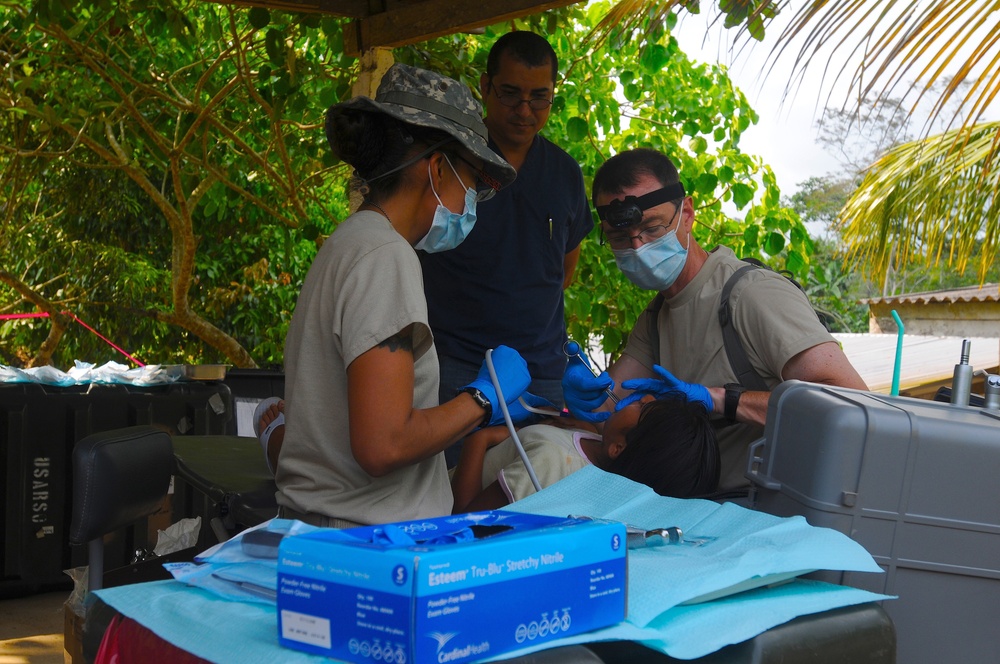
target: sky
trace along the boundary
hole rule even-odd
[[[730,79],[741,90],[760,117],[759,122],[744,132],[740,145],[743,152],[759,155],[773,169],[783,196],[789,196],[799,189],[798,185],[811,177],[825,175],[838,169],[837,160],[816,143],[816,122],[821,115],[831,86],[821,86],[821,70],[809,69],[809,74],[791,95],[784,95],[791,73],[789,53],[785,53],[769,72],[768,58],[774,39],[780,31],[780,26],[771,26],[763,43],[756,42],[737,51],[731,49],[734,30],[725,30],[719,25],[709,25],[709,16],[703,14],[698,16],[684,16],[673,32],[684,52],[695,62],[719,63],[728,67]],[[833,87],[830,105],[839,105],[847,97],[846,85]]]

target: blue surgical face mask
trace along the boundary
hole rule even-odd
[[[675,228],[660,238],[644,244],[637,249],[612,250],[619,268],[626,277],[638,286],[646,290],[661,291],[668,289],[676,280],[685,265],[688,252],[679,242]],[[691,241],[688,237],[688,247]]]
[[[476,199],[477,193],[474,188],[466,188],[464,207],[463,213],[454,213],[444,205],[433,186],[433,180],[431,179],[431,187],[439,203],[435,211],[431,227],[426,235],[414,247],[432,254],[453,249],[460,245],[471,231],[477,220],[476,209]],[[443,155],[458,181],[464,185],[447,156]],[[428,174],[431,178],[430,163],[428,163]]]

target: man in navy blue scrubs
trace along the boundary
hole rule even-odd
[[[486,350],[502,344],[516,348],[528,363],[533,382],[528,389],[562,407],[561,378],[567,362],[561,347],[566,338],[562,291],[572,282],[582,240],[593,227],[580,166],[565,151],[539,135],[549,116],[558,69],[557,57],[547,40],[529,31],[514,31],[503,36],[492,46],[480,83],[491,147],[518,170],[517,180],[477,207],[478,221],[464,242],[452,251],[421,255],[430,322],[441,367],[440,397],[443,402],[454,397],[455,391],[476,377]],[[449,466],[457,462],[457,448],[449,451]]]

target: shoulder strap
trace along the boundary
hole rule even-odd
[[[730,295],[735,285],[744,274],[758,268],[756,264],[750,263],[739,269],[728,279],[722,290],[718,315],[723,334],[724,346],[730,363],[740,383],[751,390],[768,391],[768,386],[752,366],[742,343],[732,323],[729,301]],[[654,363],[660,364],[660,350],[658,341],[658,315],[664,301],[663,295],[658,294],[647,307],[647,323],[652,349]]]
[[[721,293],[718,315],[723,335],[724,346],[730,363],[740,383],[750,390],[766,391],[769,389],[764,381],[751,364],[744,347],[732,323],[729,299],[734,286],[744,274],[752,270],[758,269],[756,265],[748,264],[738,269],[727,281]]]
[[[657,294],[651,302],[647,306],[645,311],[647,314],[647,323],[654,364],[660,364],[660,349],[658,329],[658,315],[664,303],[664,298],[662,294]]]

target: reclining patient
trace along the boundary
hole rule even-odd
[[[703,406],[685,401],[682,395],[657,399],[649,394],[629,403],[613,414],[605,424],[603,437],[597,434],[593,424],[570,417],[551,417],[519,430],[518,435],[540,483],[544,488],[589,464],[649,486],[660,495],[682,498],[708,495],[717,489],[720,471],[719,452],[714,432]],[[482,428],[468,436],[451,479],[456,513],[498,508],[534,493],[533,483],[505,426]],[[261,403],[254,415],[255,427],[272,470],[277,464],[277,458],[284,432],[282,399],[272,398]]]
[[[682,395],[657,399],[649,394],[628,402],[605,422],[603,439],[590,423],[567,417],[554,417],[519,430],[518,435],[540,484],[544,488],[590,464],[649,486],[660,495],[683,498],[706,495],[716,491],[720,473],[719,453],[714,431],[704,407],[686,401]],[[534,493],[534,486],[506,426],[483,428],[466,437],[459,461],[451,478],[456,513],[498,508]]]

